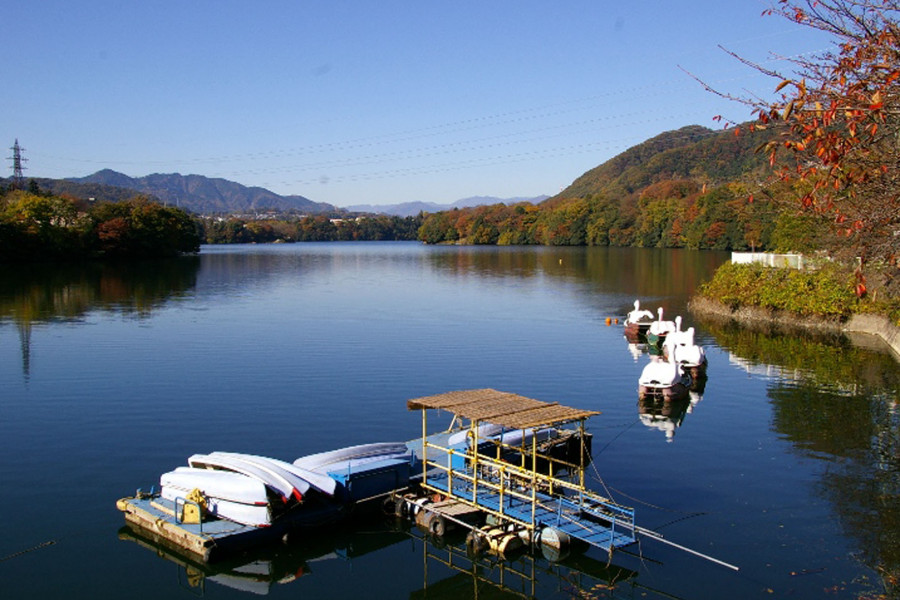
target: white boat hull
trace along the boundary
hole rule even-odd
[[[219,471],[186,467],[179,467],[174,471],[162,474],[160,480],[161,491],[160,496],[164,499],[174,502],[185,499],[193,490],[199,489],[206,499],[207,511],[214,516],[250,526],[267,526],[271,524],[271,516],[265,484],[261,482],[241,474],[225,471]]]
[[[654,360],[645,366],[639,379],[638,389],[640,398],[653,395],[669,399],[679,399],[687,396],[692,382],[690,376],[685,373],[681,366],[673,362],[671,355],[669,361]]]
[[[292,498],[300,501],[311,485],[298,477],[275,468],[261,466],[252,462],[222,453],[215,453],[207,454],[196,454],[189,457],[188,462],[191,467],[220,469],[236,472],[258,480],[279,494],[285,502]]]
[[[409,450],[406,444],[401,442],[381,442],[352,446],[331,451],[303,456],[293,461],[294,466],[320,473],[333,470],[332,466],[340,463],[343,464],[347,461],[371,458],[377,461],[393,455],[406,454]]]
[[[299,479],[307,485],[313,487],[327,495],[334,495],[337,483],[329,477],[301,466],[272,458],[254,455],[219,452],[213,452],[213,456],[223,456],[253,464],[265,469],[273,470],[283,476],[291,476]]]
[[[490,439],[496,440],[509,446],[527,446],[532,443],[532,440],[536,438],[538,442],[542,442],[557,436],[559,431],[548,428],[537,430],[533,429],[517,430],[508,431],[500,435],[492,436]]]

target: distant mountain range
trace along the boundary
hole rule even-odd
[[[536,205],[550,197],[546,195],[532,197],[524,197],[502,198],[487,196],[478,196],[462,199],[450,204],[439,204],[428,202],[412,202],[388,205],[368,205],[370,204],[348,206],[344,209],[351,212],[360,212],[391,215],[403,217],[414,216],[422,212],[432,213],[441,211],[485,205],[502,204],[510,205],[522,202],[529,202]]]
[[[420,212],[433,212],[488,204],[528,202],[539,203],[549,197],[545,195],[529,198],[501,198],[486,196],[469,197],[447,205],[425,202],[416,202],[388,205],[359,205],[343,208],[326,203],[315,202],[299,195],[282,196],[261,187],[250,187],[220,178],[209,178],[201,175],[157,174],[136,178],[108,169],[104,169],[86,177],[61,179],[33,178],[39,187],[56,195],[67,195],[79,198],[118,202],[128,199],[137,194],[143,194],[159,202],[177,206],[198,214],[233,214],[266,212],[314,214],[371,213],[405,217],[416,215]],[[0,177],[0,183],[8,182]]]
[[[296,195],[282,196],[261,187],[248,187],[228,180],[197,175],[165,174],[156,174],[135,178],[108,169],[104,169],[86,177],[64,180],[75,184],[98,184],[127,189],[155,197],[161,201],[201,214],[254,212],[272,210],[281,212],[322,213],[335,212],[339,210],[330,204],[314,202],[305,197]]]

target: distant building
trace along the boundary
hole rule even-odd
[[[731,262],[740,264],[760,263],[770,267],[776,267],[801,269],[814,268],[802,254],[781,254],[762,252],[732,252]]]

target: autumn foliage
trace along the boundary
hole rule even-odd
[[[67,261],[91,258],[150,258],[175,256],[181,253],[196,252],[199,248],[199,235],[193,220],[186,212],[174,207],[166,207],[139,197],[124,202],[91,204],[74,198],[20,190],[11,190],[0,196],[0,262]]]
[[[785,74],[754,65],[756,69],[779,80],[775,88],[778,98],[772,102],[739,99],[754,106],[760,128],[777,127],[782,135],[766,144],[765,150],[782,181],[798,185],[800,206],[808,211],[829,216],[837,236],[830,249],[833,255],[858,260],[857,293],[867,290],[863,267],[875,266],[886,276],[885,285],[900,289],[900,129],[900,2],[896,0],[781,0],[765,14],[781,16],[803,26],[825,32],[834,38],[834,48],[812,56],[792,59],[793,73]],[[778,164],[786,156],[788,163]]]
[[[501,204],[427,214],[419,230],[419,240],[428,243],[449,243],[501,245],[603,246],[734,250],[755,250],[774,249],[811,251],[817,247],[817,226],[788,213],[780,214],[771,200],[765,199],[748,206],[746,202],[747,187],[738,183],[724,184],[704,190],[703,186],[689,179],[662,181],[624,196],[597,193],[578,198],[561,198],[535,205],[525,203],[511,206]]]
[[[560,194],[540,204],[496,205],[426,214],[418,238],[428,243],[456,243],[513,245],[602,246],[736,250],[812,251],[819,248],[821,228],[814,218],[799,217],[795,211],[778,210],[795,192],[786,184],[771,185],[769,193],[752,204],[746,201],[753,184],[771,174],[765,158],[754,149],[773,138],[772,132],[762,131],[735,137],[731,132],[715,131],[697,125],[666,132],[632,148],[582,175]]]

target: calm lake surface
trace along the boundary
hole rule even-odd
[[[858,598],[897,593],[884,583],[900,572],[900,367],[880,346],[766,334],[701,321],[685,309],[690,295],[729,255],[674,250],[432,247],[411,243],[310,244],[202,248],[201,256],[131,267],[39,268],[0,271],[0,552],[0,598],[246,598],[260,592],[283,598],[571,598]],[[406,411],[406,399],[445,391],[489,387],[604,413],[590,420],[596,467],[592,486],[635,508],[639,525],[658,529],[672,540],[741,567],[738,573],[650,540],[609,557],[594,550],[556,563],[533,555],[504,563],[489,559],[474,566],[451,540],[436,545],[398,524],[380,520],[269,550],[205,572],[130,539],[114,501],[151,485],[194,453],[225,449],[286,459],[363,442],[409,440],[420,434],[421,414]],[[711,362],[705,390],[684,407],[639,407],[636,382],[649,357],[624,341],[621,324],[606,325],[607,317],[622,319],[636,298],[694,326]]]

